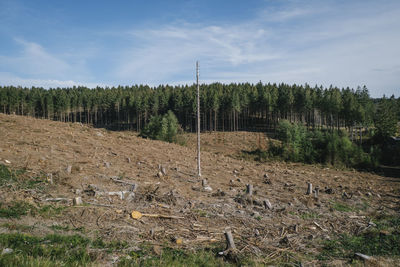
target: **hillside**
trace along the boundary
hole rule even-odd
[[[196,152],[190,134],[186,146],[143,139],[133,132],[119,132],[93,128],[79,123],[65,123],[19,116],[0,114],[0,163],[8,169],[19,173],[0,182],[0,235],[25,232],[33,236],[44,236],[48,234],[69,235],[80,234],[92,240],[102,240],[103,244],[114,244],[117,240],[121,245],[91,246],[89,255],[95,264],[110,265],[125,262],[123,258],[139,261],[141,252],[148,248],[157,257],[166,248],[188,251],[204,248],[224,248],[226,226],[231,228],[240,257],[253,258],[259,263],[326,264],[335,260],[338,264],[349,262],[354,254],[350,250],[339,255],[331,255],[326,250],[327,242],[334,240],[342,234],[357,235],[374,227],[388,235],[398,237],[398,233],[391,235],[392,228],[378,228],[388,218],[398,218],[400,193],[399,180],[361,172],[337,170],[319,166],[273,162],[261,163],[242,160],[231,156],[242,150],[251,150],[260,143],[259,133],[216,133],[203,135],[202,169],[203,179],[207,179],[212,191],[204,190],[201,181],[196,176]],[[130,214],[135,210],[142,213],[169,216],[173,218],[158,218],[145,216],[138,220],[133,219]],[[319,196],[306,195],[308,181],[319,188]],[[379,263],[394,264],[392,257],[378,256]],[[23,212],[20,217],[3,215],[14,208]],[[252,196],[245,195],[246,184],[252,184],[255,188]],[[72,199],[80,196],[85,204],[77,206],[72,205]],[[264,207],[263,200],[269,200],[273,208]],[[4,239],[0,239],[0,249],[6,248]],[[160,167],[165,169],[166,175],[158,175]]]

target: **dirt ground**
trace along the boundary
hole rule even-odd
[[[98,129],[76,123],[63,123],[18,116],[0,114],[0,163],[8,166],[12,169],[26,169],[25,178],[42,177],[48,181],[42,189],[0,188],[0,201],[7,204],[19,199],[36,206],[51,204],[68,207],[61,213],[50,217],[24,216],[19,220],[0,218],[0,224],[8,222],[34,226],[31,234],[44,234],[53,232],[50,226],[55,225],[81,227],[88,230],[86,234],[91,237],[100,236],[107,240],[126,240],[134,247],[142,243],[191,249],[225,242],[224,232],[227,227],[231,229],[238,251],[278,259],[288,250],[300,255],[317,254],[320,248],[320,240],[327,240],[340,233],[353,234],[368,226],[371,214],[387,213],[399,214],[400,183],[397,179],[351,170],[338,170],[321,166],[274,162],[262,163],[238,159],[237,155],[243,150],[249,150],[266,145],[267,141],[263,134],[242,132],[232,133],[206,133],[202,135],[202,178],[196,177],[196,165],[195,134],[184,135],[188,145],[184,146],[139,138],[135,132],[116,132]],[[147,214],[157,214],[173,218],[159,218],[144,216],[139,221],[132,218],[130,213],[135,210]],[[317,199],[314,194],[306,195],[308,181],[320,189]],[[304,257],[303,264],[319,264],[313,257]],[[84,205],[74,206],[71,200],[78,196],[82,198]],[[246,193],[246,184],[253,184],[254,191],[251,196]],[[353,208],[349,211],[341,211],[334,207],[338,204]],[[207,180],[212,190],[202,185],[202,179]],[[110,264],[110,258],[104,257],[104,264]],[[271,202],[271,209],[265,206],[264,201]],[[64,198],[59,202],[52,202],[55,198]],[[0,227],[0,232],[10,231]]]

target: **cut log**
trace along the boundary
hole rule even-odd
[[[117,191],[115,192],[108,192],[108,195],[111,196],[117,196],[122,200],[124,200],[126,196],[127,195],[132,192],[128,191]]]
[[[131,213],[131,217],[134,219],[139,219],[143,217],[163,218],[166,219],[184,219],[184,217],[174,216],[170,215],[154,214],[148,214],[142,213],[138,211],[132,211]]]
[[[133,182],[122,180],[118,179],[115,177],[110,177],[110,179],[117,183],[127,184],[128,185],[132,185],[131,191],[133,191],[137,188],[137,184]]]

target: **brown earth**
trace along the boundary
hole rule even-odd
[[[48,217],[34,216],[23,216],[20,220],[0,218],[0,224],[13,223],[33,226],[30,231],[34,234],[53,233],[52,225],[68,226],[76,228],[83,227],[90,238],[100,236],[106,240],[126,240],[134,247],[146,242],[158,246],[174,246],[189,249],[209,246],[212,242],[225,243],[224,233],[226,226],[231,228],[236,245],[241,252],[274,259],[289,255],[283,252],[292,251],[296,255],[318,254],[321,242],[341,233],[355,234],[368,226],[370,216],[381,213],[398,214],[400,189],[398,180],[373,174],[351,170],[338,170],[321,166],[273,162],[261,163],[243,160],[237,157],[242,150],[250,150],[267,145],[266,137],[258,133],[207,133],[202,135],[202,179],[207,179],[212,191],[205,191],[196,175],[196,164],[195,135],[186,133],[187,145],[183,146],[139,138],[135,132],[116,132],[98,129],[76,123],[63,123],[18,116],[0,114],[0,163],[7,165],[12,169],[27,169],[23,179],[38,177],[49,180],[51,175],[54,183],[47,182],[43,188],[28,189],[9,187],[0,187],[0,202],[7,204],[17,200],[28,202],[35,206],[50,204],[66,207],[61,214]],[[136,220],[129,215],[134,210],[146,213],[181,217],[172,219],[147,217]],[[320,189],[319,197],[306,195],[308,181]],[[72,199],[80,195],[86,204],[82,206],[72,206]],[[109,196],[108,192],[128,191],[123,200],[116,196]],[[245,194],[246,184],[252,184],[254,188],[253,197]],[[304,264],[319,263],[311,257],[300,257]],[[51,203],[50,198],[67,198],[66,203]],[[337,204],[352,207],[351,211],[338,211]],[[268,199],[272,205],[272,209],[265,208],[262,202]],[[138,185],[133,192],[131,185],[117,182],[121,180]],[[167,175],[158,175],[160,167],[165,167]],[[104,255],[104,264],[110,263],[110,256]],[[6,228],[0,226],[0,232],[8,232]],[[348,197],[343,196],[345,191]]]

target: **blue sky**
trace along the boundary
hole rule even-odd
[[[195,79],[195,61],[200,60],[200,80],[206,83],[215,82],[280,82],[315,85],[347,87],[367,86],[372,96],[393,95],[400,96],[400,0],[322,1],[244,0],[182,1],[173,0],[163,1],[106,1],[96,0],[42,1],[0,0],[0,85],[63,87],[76,85],[97,86],[110,86],[140,84],[192,84]]]

